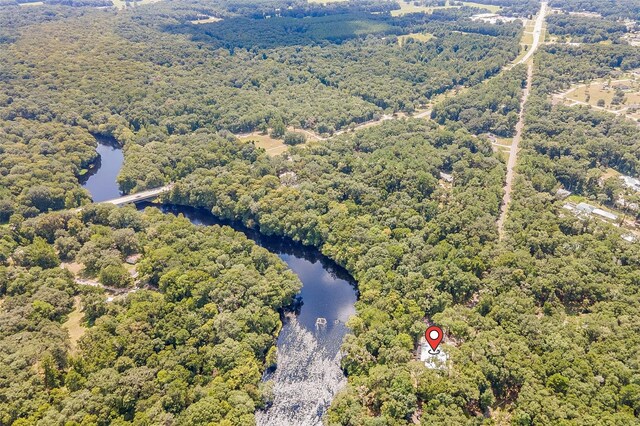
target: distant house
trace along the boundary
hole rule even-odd
[[[471,20],[475,21],[479,21],[492,24],[496,24],[500,22],[506,23],[515,21],[520,18],[502,16],[494,13],[482,13],[471,16]]]
[[[559,188],[556,192],[556,198],[562,200],[566,198],[571,195],[571,191],[561,188]]]
[[[622,239],[626,241],[631,243],[635,243],[637,241],[637,237],[635,235],[631,234],[625,234],[621,236]]]
[[[618,218],[618,216],[612,213],[603,210],[598,208],[595,208],[592,213],[595,215],[599,216],[612,221],[616,221]]]
[[[640,207],[637,203],[629,202],[627,202],[624,198],[620,197],[615,202],[615,204],[619,207],[627,209],[634,211],[638,211]]]
[[[143,254],[134,254],[127,257],[126,256],[125,262],[128,264],[135,265],[141,259],[142,255]]]
[[[448,183],[452,183],[454,179],[452,175],[442,172],[440,172],[439,175],[441,179]]]
[[[582,202],[575,207],[575,209],[580,213],[591,215],[596,208],[596,207],[586,203]]]
[[[613,87],[615,89],[623,91],[628,91],[633,90],[631,89],[633,88],[626,84],[614,84]]]
[[[637,192],[640,192],[640,180],[636,178],[629,176],[624,175],[619,178],[622,179],[625,186],[630,188]]]
[[[563,205],[563,208],[581,217],[599,216],[600,218],[605,219],[612,221],[615,221],[619,218],[616,214],[603,210],[587,203],[582,202],[576,205],[572,203],[567,203]]]

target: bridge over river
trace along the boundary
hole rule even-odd
[[[164,186],[143,191],[134,194],[126,195],[117,198],[101,201],[96,204],[112,204],[118,206],[143,201],[147,201],[155,198],[161,194],[165,193],[171,190],[175,184],[171,183]]]

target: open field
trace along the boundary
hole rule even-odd
[[[616,178],[618,178],[623,175],[619,172],[611,168],[607,168],[601,177],[603,179]]]
[[[411,39],[422,42],[426,42],[436,37],[432,34],[428,33],[410,33],[412,34],[401,35],[403,36],[398,36],[398,42],[401,47],[407,40]]]
[[[243,141],[253,141],[257,147],[264,148],[268,155],[273,156],[279,155],[287,150],[288,146],[284,144],[282,140],[273,138],[267,134],[263,134],[255,132],[247,135],[239,135],[238,138]]]
[[[446,6],[416,6],[413,2],[409,1],[402,1],[402,0],[397,3],[400,5],[401,9],[397,10],[394,10],[391,12],[392,16],[400,16],[413,13],[426,13],[431,14],[434,10],[439,9],[444,9],[453,7],[455,6],[450,6],[448,1]]]
[[[510,154],[510,150],[512,142],[512,139],[508,138],[504,138],[494,137],[492,141],[492,147],[495,152],[501,153],[502,158],[507,162],[508,162]]]
[[[466,2],[466,1],[462,3],[464,6],[481,8],[489,10],[492,13],[496,13],[500,11],[502,7],[495,5],[488,5],[479,3],[471,2]]]
[[[74,353],[77,349],[77,344],[80,338],[83,336],[86,331],[86,329],[82,323],[83,315],[81,311],[80,299],[79,295],[74,298],[74,307],[73,311],[69,315],[67,321],[63,324],[63,328],[67,329],[70,339],[71,353]]]
[[[322,3],[320,4],[333,3],[349,1],[347,0],[308,0],[308,3]]]
[[[640,79],[634,74],[630,74],[620,79],[611,81],[607,80],[599,80],[586,84],[582,84],[574,87],[563,93],[554,95],[554,101],[569,105],[589,105],[594,108],[613,113],[617,115],[624,115],[637,121],[640,120]],[[613,104],[615,94],[619,91],[625,95],[618,104]]]
[[[63,262],[60,266],[65,269],[69,270],[74,276],[78,277],[84,267],[82,264],[75,262],[69,263],[65,263]]]
[[[124,9],[128,7],[133,7],[142,5],[155,3],[162,0],[142,0],[136,1],[116,0],[112,0],[113,3],[116,8],[120,9]]]
[[[42,5],[45,3],[42,1],[36,1],[32,2],[24,3],[19,3],[20,6],[37,6]]]
[[[402,9],[391,11],[392,16],[400,16],[412,13],[426,13],[431,14],[435,10],[439,9],[456,8],[461,6],[451,4],[451,1],[447,1],[446,6],[422,6],[416,5],[411,1],[400,0],[398,3]],[[496,13],[501,10],[501,6],[488,5],[472,2],[461,2],[465,6],[487,9],[492,13]]]
[[[200,24],[213,23],[221,21],[223,19],[212,16],[208,16],[208,17],[196,20],[189,21],[191,22],[189,23],[196,24]]]

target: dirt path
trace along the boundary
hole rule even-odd
[[[532,59],[530,60],[540,44],[542,34],[542,30],[547,9],[547,3],[543,2],[534,27],[534,40],[531,48],[523,60],[529,60],[527,74],[527,83],[524,89],[520,105],[519,119],[515,129],[516,132],[511,145],[509,158],[507,164],[507,170],[503,197],[500,214],[497,223],[500,241],[504,238],[504,225],[511,200],[512,189],[519,148],[519,144],[522,138],[524,127],[525,106],[528,100],[531,91],[534,67]]]
[[[512,186],[514,177],[514,170],[517,160],[518,152],[524,126],[524,108],[529,96],[532,84],[533,70],[533,62],[530,62],[528,66],[527,84],[524,90],[520,106],[519,120],[515,127],[516,132],[510,147],[510,153],[507,165],[506,181],[505,182],[503,199],[499,218],[497,223],[499,234],[499,238],[503,240],[504,234],[504,225],[508,209],[511,199]]]

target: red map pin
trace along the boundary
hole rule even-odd
[[[443,338],[443,333],[441,328],[437,326],[430,326],[425,333],[425,337],[429,345],[433,351],[436,351],[439,345]]]

